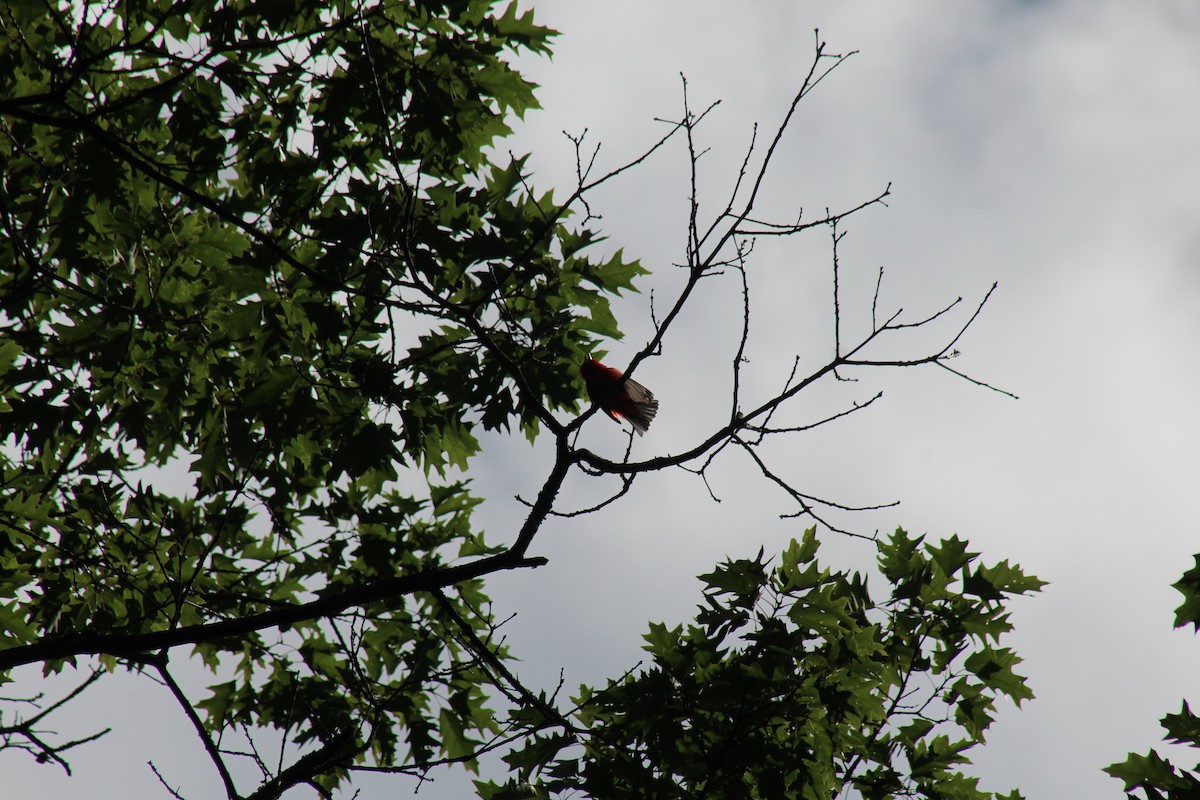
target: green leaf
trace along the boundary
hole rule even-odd
[[[1179,581],[1172,586],[1183,595],[1183,602],[1176,611],[1175,626],[1179,628],[1191,623],[1195,631],[1200,632],[1200,554],[1194,556],[1194,564],[1192,568],[1185,572]]]
[[[940,546],[928,545],[927,549],[933,560],[947,576],[955,575],[962,570],[977,557],[978,553],[968,553],[967,548],[967,543],[956,536],[941,540]]]
[[[474,751],[474,744],[465,734],[465,728],[458,716],[445,709],[441,712],[439,729],[442,740],[442,750],[449,758],[456,759],[470,756]],[[472,771],[476,771],[475,767],[470,767]]]
[[[1150,791],[1161,789],[1172,792],[1183,790],[1194,792],[1200,789],[1200,781],[1195,776],[1177,771],[1169,762],[1162,758],[1156,752],[1152,751],[1146,755],[1130,754],[1125,761],[1116,763],[1104,768],[1104,772],[1124,782],[1124,791],[1129,792],[1138,788],[1145,788]],[[1161,796],[1157,794],[1151,796]]]
[[[679,646],[682,633],[682,625],[674,628],[668,628],[660,623],[650,623],[649,632],[643,636],[647,644],[645,649],[657,655],[664,655],[675,651]]]
[[[1161,723],[1166,730],[1170,741],[1181,744],[1185,744],[1195,747],[1200,747],[1200,718],[1191,712],[1188,703],[1184,700],[1181,711],[1177,714],[1168,714],[1162,718]]]
[[[986,685],[1008,696],[1018,703],[1022,700],[1033,698],[1033,693],[1027,686],[1024,678],[1015,674],[1012,668],[1022,660],[1011,650],[1004,648],[983,647],[970,655],[963,665]]]

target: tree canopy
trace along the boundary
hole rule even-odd
[[[1166,756],[1152,750],[1144,754],[1130,753],[1125,760],[1106,767],[1105,771],[1122,781],[1128,797],[1137,800],[1180,800],[1200,796],[1200,764],[1194,764],[1190,768],[1177,766],[1170,753]],[[1175,626],[1181,628],[1191,625],[1194,632],[1200,632],[1200,554],[1196,554],[1194,565],[1184,573],[1174,587],[1183,597],[1183,601],[1176,611]],[[1166,733],[1165,740],[1171,744],[1200,748],[1200,718],[1184,699],[1179,713],[1169,713],[1161,718],[1161,724]]]
[[[870,306],[870,326],[858,332],[840,318],[837,248],[842,220],[886,198],[888,189],[844,211],[779,223],[759,207],[759,191],[798,103],[844,60],[818,40],[811,67],[775,132],[746,152],[740,176],[712,219],[702,219],[693,181],[686,260],[676,292],[624,374],[655,355],[701,281],[724,279],[747,309],[752,240],[822,230],[831,233],[832,329],[827,360],[807,373],[783,364],[777,393],[754,397],[739,381],[750,319],[728,373],[729,417],[682,453],[615,461],[578,446],[575,434],[596,411],[583,406],[578,364],[621,335],[610,304],[646,272],[637,261],[602,248],[586,196],[677,140],[696,169],[695,131],[710,110],[685,109],[639,159],[601,171],[581,145],[577,187],[560,198],[532,186],[524,157],[499,158],[495,144],[536,102],[532,85],[509,64],[519,50],[547,54],[553,33],[515,6],[480,0],[348,4],[117,1],[8,4],[0,13],[1,291],[0,332],[0,681],[22,665],[87,672],[81,691],[121,669],[167,685],[230,798],[275,798],[303,785],[327,795],[365,770],[423,775],[434,766],[503,751],[513,775],[479,782],[480,796],[705,797],[991,797],[959,768],[990,722],[996,699],[1031,696],[1000,638],[1009,629],[1005,601],[1042,585],[1007,562],[984,564],[956,537],[934,542],[899,531],[872,544],[884,590],[867,591],[868,573],[818,565],[815,527],[777,557],[733,558],[703,577],[702,603],[692,625],[653,624],[646,638],[651,664],[602,686],[580,688],[571,702],[522,683],[498,639],[483,579],[494,572],[546,566],[530,546],[554,514],[610,513],[637,477],[675,466],[702,472],[724,452],[742,452],[816,524],[839,505],[799,491],[765,461],[760,444],[807,429],[776,421],[776,411],[809,386],[857,368],[947,365],[983,302],[945,329],[934,348],[903,356],[872,356],[874,343],[951,320],[960,302],[913,319]],[[555,454],[519,529],[485,540],[469,481],[482,431],[516,432]],[[0,727],[0,747],[68,768],[69,750],[82,742],[42,736],[43,712]],[[562,509],[557,495],[569,473],[617,487],[594,509]],[[269,765],[253,744],[266,735],[288,744],[288,759]],[[212,675],[200,690],[178,677],[186,659]],[[853,414],[878,395],[808,427]]]

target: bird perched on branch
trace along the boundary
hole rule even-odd
[[[623,375],[621,371],[607,366],[594,359],[587,359],[580,365],[580,373],[586,383],[589,395],[594,403],[619,424],[621,419],[627,419],[640,436],[644,434],[656,415],[659,404],[650,390],[632,379],[622,381]]]

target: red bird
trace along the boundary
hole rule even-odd
[[[586,383],[589,395],[593,402],[618,423],[622,418],[630,421],[639,436],[644,434],[656,415],[659,404],[650,390],[632,379],[626,380],[618,386],[623,375],[621,371],[607,366],[594,359],[588,359],[581,364],[580,373]]]

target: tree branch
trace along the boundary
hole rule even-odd
[[[227,799],[238,800],[239,796],[235,785],[218,748],[212,739],[193,706],[171,674],[164,659],[154,664],[155,669],[195,730],[219,775],[225,788]]]
[[[539,567],[548,563],[544,557],[526,558],[514,548],[499,554],[465,564],[440,567],[413,574],[385,578],[337,592],[307,603],[287,606],[258,614],[217,622],[158,631],[130,633],[110,632],[101,633],[85,632],[45,638],[35,643],[0,650],[0,670],[7,670],[22,665],[86,655],[104,654],[129,658],[155,651],[224,638],[241,636],[263,629],[293,625],[300,622],[334,616],[350,608],[417,592],[430,591],[504,570]]]

